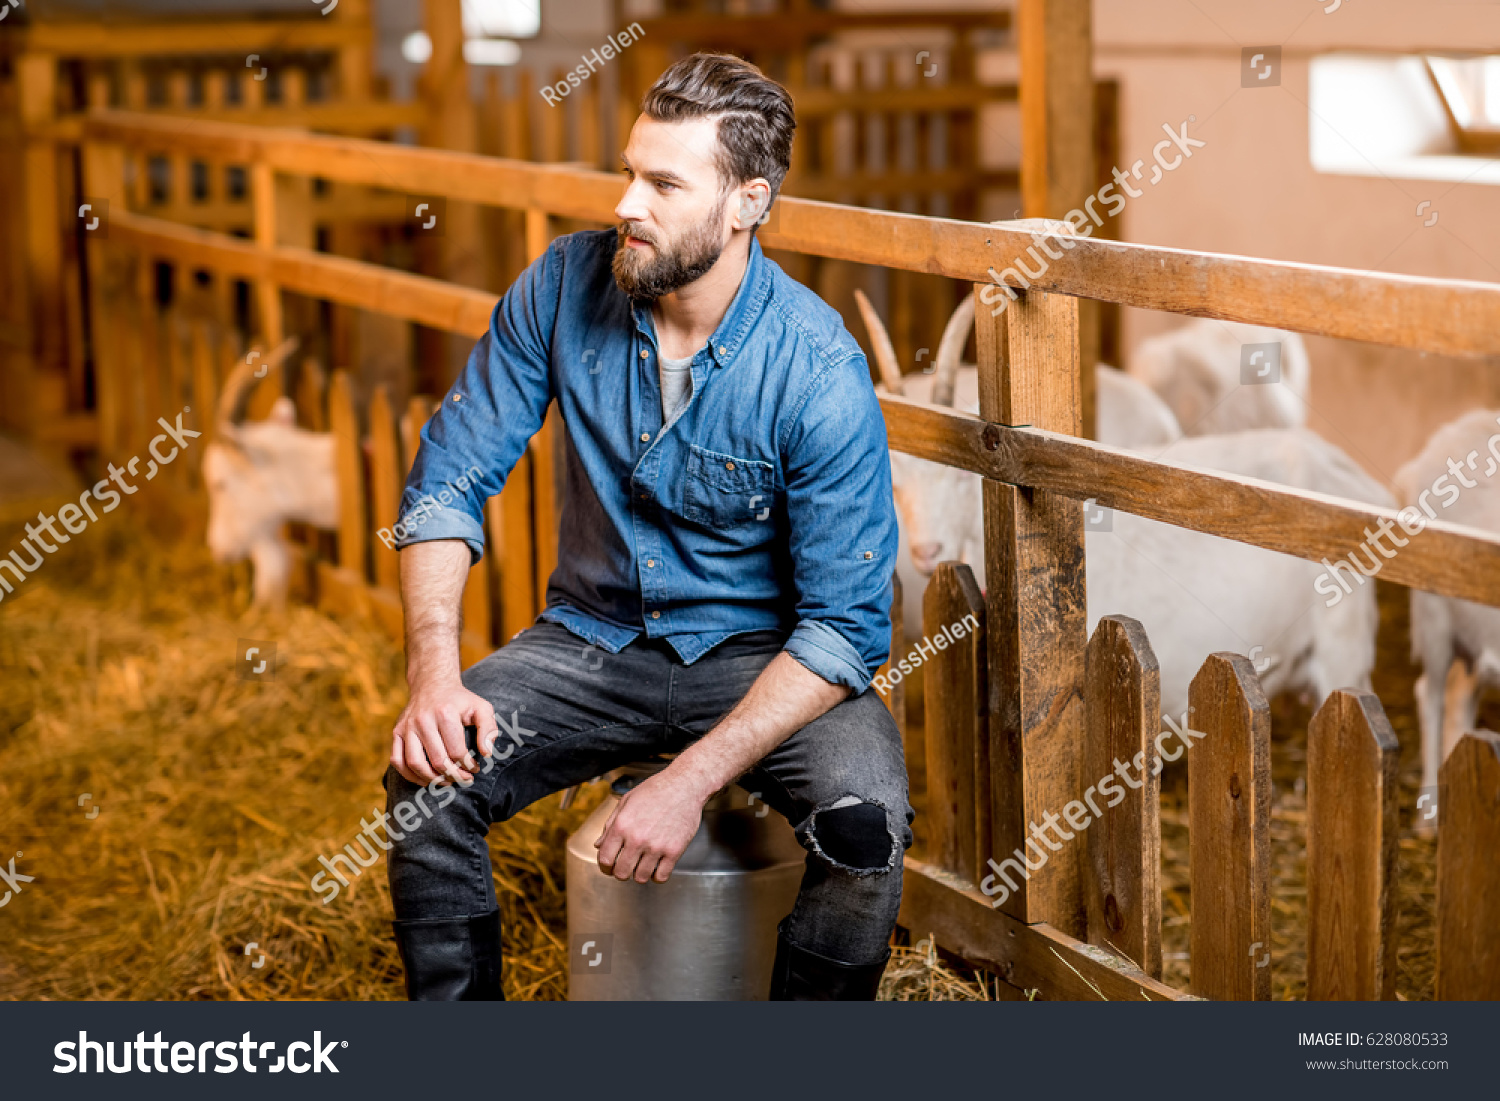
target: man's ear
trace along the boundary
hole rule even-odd
[[[768,182],[758,178],[741,188],[738,194],[737,221],[736,229],[748,229],[764,220],[770,204],[770,192]]]

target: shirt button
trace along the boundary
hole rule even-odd
[[[864,554],[864,559],[868,560],[873,558],[873,553],[867,550]]]
[[[735,464],[732,462],[725,462],[726,469],[731,471],[735,469]]]
[[[649,433],[642,433],[640,437],[641,442],[649,442],[650,437]]]
[[[658,611],[652,611],[651,615],[653,619],[659,619],[661,613]]]
[[[727,354],[727,350],[725,346],[720,346],[718,349],[719,356],[723,356]]]
[[[646,563],[648,568],[654,568],[656,562],[652,559],[648,559]]]
[[[649,359],[649,350],[643,348],[639,354],[641,359]]]

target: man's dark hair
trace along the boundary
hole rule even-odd
[[[699,52],[682,59],[666,70],[642,99],[641,112],[655,121],[676,121],[707,117],[717,118],[720,155],[717,168],[725,190],[760,176],[768,181],[773,202],[788,171],[796,121],[792,97],[782,85],[766,77],[756,65],[732,55]]]

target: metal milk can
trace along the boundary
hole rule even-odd
[[[666,766],[667,761],[651,761],[612,772],[611,794],[567,841],[566,881],[569,942],[569,1000],[766,1000],[769,990],[778,923],[790,912],[800,884],[806,855],[785,819],[736,784],[706,803],[701,826],[666,883],[622,882],[599,871],[594,843],[621,797],[630,788]]]

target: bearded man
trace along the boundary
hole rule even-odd
[[[885,426],[865,357],[836,312],[764,256],[755,235],[788,170],[796,115],[787,90],[738,57],[698,53],[671,66],[646,95],[622,158],[625,186],[614,229],[560,236],[506,293],[454,386],[426,428],[402,498],[403,516],[440,489],[458,497],[399,540],[410,701],[394,727],[386,784],[389,810],[434,796],[392,833],[389,873],[396,932],[411,999],[498,999],[501,995],[501,930],[485,833],[540,798],[655,754],[676,754],[669,765],[626,793],[597,843],[599,868],[621,880],[665,882],[699,826],[705,801],[737,780],[788,819],[809,856],[796,904],[779,929],[772,999],[873,999],[889,954],[912,818],[899,731],[870,681],[888,653],[897,536]],[[459,658],[461,593],[470,568],[483,555],[485,499],[498,493],[554,400],[567,427],[566,496],[560,519],[559,557],[538,622],[465,672]]]

